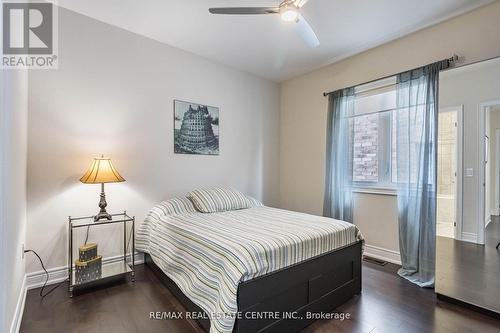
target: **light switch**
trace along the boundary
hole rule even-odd
[[[468,177],[473,177],[474,174],[473,169],[474,168],[466,168],[465,172],[465,176]]]

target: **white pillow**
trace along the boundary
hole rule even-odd
[[[263,205],[255,199],[248,197],[244,194],[234,189],[228,188],[212,188],[210,189],[198,189],[189,193],[188,196],[190,198],[197,210],[204,213],[210,213],[233,210],[243,209]]]
[[[180,198],[173,198],[162,202],[155,207],[162,211],[164,215],[170,215],[183,214],[196,213],[197,211],[192,202],[189,198],[184,197]]]

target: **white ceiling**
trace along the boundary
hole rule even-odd
[[[58,4],[63,7],[156,40],[242,70],[276,81],[282,81],[310,71],[387,42],[492,2],[494,0],[310,0],[302,9],[303,14],[315,31],[322,44],[318,47],[310,50],[292,29],[292,23],[282,22],[278,15],[228,16],[208,14],[208,7],[233,6],[273,6],[278,4],[279,0],[87,0],[58,0]]]

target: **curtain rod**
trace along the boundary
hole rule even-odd
[[[396,74],[389,75],[379,78],[375,79],[362,83],[357,84],[350,87],[354,87],[367,84],[374,82],[392,77],[399,74],[400,73],[396,73]],[[447,60],[450,64],[452,64],[458,61],[459,59],[458,55],[454,54],[452,57],[445,59],[443,59],[443,61]],[[328,92],[324,92],[323,95],[325,97],[334,92],[335,91],[332,91]]]

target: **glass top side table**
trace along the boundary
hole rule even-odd
[[[98,281],[120,276],[130,275],[132,282],[135,282],[135,216],[131,217],[124,211],[123,213],[111,214],[112,220],[106,220],[94,221],[94,216],[78,217],[73,217],[69,216],[68,221],[69,230],[68,263],[68,271],[69,289],[70,297],[72,297],[74,288],[78,288],[86,286],[95,285]],[[73,233],[75,229],[82,228],[92,228],[107,225],[118,224],[123,223],[123,255],[122,259],[111,263],[102,262],[102,271],[100,276],[84,281],[77,281],[75,275],[73,252]],[[130,235],[127,241],[127,225],[130,224]],[[131,249],[127,248],[130,243],[131,240]]]

